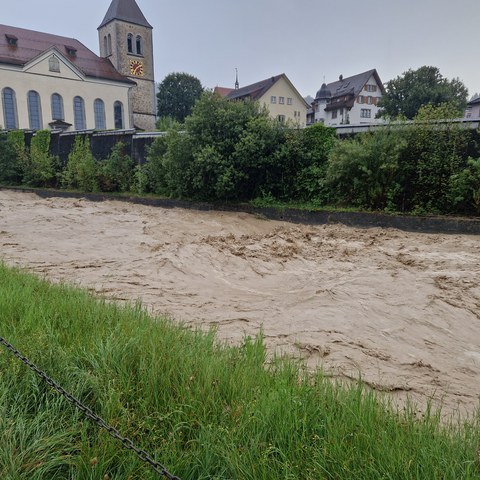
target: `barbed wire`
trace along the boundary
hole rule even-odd
[[[0,344],[4,345],[12,354],[26,365],[47,383],[51,387],[55,390],[79,410],[88,418],[100,427],[106,430],[110,436],[121,442],[126,449],[131,450],[136,453],[139,458],[150,465],[154,471],[165,477],[169,480],[182,480],[178,477],[173,475],[160,463],[155,460],[144,450],[135,446],[135,444],[128,438],[121,435],[117,429],[107,423],[99,416],[68,392],[41,370],[32,362],[18,351],[13,345],[0,336]]]

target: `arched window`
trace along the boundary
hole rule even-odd
[[[123,129],[124,127],[123,112],[123,105],[120,101],[116,101],[114,104],[114,117],[115,129]]]
[[[85,107],[83,98],[77,95],[74,99],[74,126],[75,130],[82,130],[86,129],[85,116]]]
[[[106,128],[105,115],[105,109],[104,102],[100,99],[96,99],[94,102],[95,127],[95,129],[100,130],[105,130]]]
[[[57,120],[64,121],[64,115],[63,100],[60,94],[54,93],[51,98],[52,119]]]
[[[133,53],[133,36],[132,34],[128,34],[127,37],[127,47],[128,53]]]
[[[107,45],[107,55],[112,55],[112,47],[111,34],[108,34]]]
[[[108,56],[109,55],[107,39],[107,36],[104,36],[103,42],[104,44],[104,56]]]
[[[38,130],[42,129],[42,121],[41,110],[40,97],[38,92],[32,90],[27,93],[28,107],[29,121],[30,129],[34,130]]]
[[[139,55],[143,55],[143,43],[142,38],[139,34],[136,38],[136,54]]]
[[[17,129],[18,127],[17,117],[16,98],[14,90],[8,87],[5,87],[2,92],[2,98],[4,119],[5,129]]]

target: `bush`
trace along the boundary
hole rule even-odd
[[[394,202],[399,210],[444,213],[451,211],[453,207],[449,193],[450,178],[466,167],[468,145],[471,134],[460,126],[447,120],[455,113],[449,106],[445,105],[434,107],[428,105],[421,108],[411,127],[404,130],[404,134],[407,144],[399,160],[398,184],[402,186],[397,191]]]
[[[129,155],[125,153],[125,144],[122,142],[117,142],[113,148],[108,158],[99,164],[98,169],[98,184],[101,191],[110,192],[126,192],[130,190],[133,182],[134,168],[135,166],[133,161]]]
[[[21,162],[26,156],[24,133],[21,131],[11,131],[11,132],[0,134],[0,183],[12,185],[19,184],[22,178]]]
[[[369,133],[357,136],[353,139],[338,141],[330,153],[326,177],[326,183],[329,189],[332,200],[336,203],[345,206],[353,206],[371,209],[383,209],[387,207],[390,191],[395,188],[399,157],[407,144],[400,133],[386,128],[373,133]]]
[[[239,181],[249,178],[248,172],[242,169],[246,166],[240,145],[241,141],[245,144],[253,140],[247,136],[249,122],[258,117],[267,117],[267,113],[260,110],[259,104],[252,102],[231,102],[207,91],[195,105],[192,115],[186,119],[183,132],[176,128],[171,129],[164,138],[157,139],[150,150],[147,165],[150,186],[154,192],[179,198],[186,197],[201,200],[224,200],[234,198],[244,198],[245,183],[240,186]],[[256,189],[249,186],[248,191]]]
[[[21,151],[22,150],[21,143],[17,143],[22,163],[23,177],[23,182],[28,185],[40,187],[51,187],[56,186],[58,176],[60,169],[59,160],[50,154],[50,145],[51,133],[47,130],[42,130],[35,133],[31,141],[29,155],[23,155]]]
[[[449,195],[456,212],[480,215],[480,159],[476,159],[468,158],[467,168],[457,174],[451,176],[450,182]]]
[[[288,152],[289,156],[293,157],[296,149],[296,156],[298,157],[294,189],[292,191],[297,199],[304,201],[308,201],[323,204],[328,203],[329,196],[325,184],[325,180],[328,163],[328,157],[335,144],[336,138],[336,130],[330,127],[327,127],[320,123],[316,123],[302,131],[300,136],[296,134],[298,145],[295,150],[291,146],[296,146],[291,136],[287,135],[286,142],[289,147]]]
[[[97,178],[99,169],[91,151],[88,136],[82,136],[78,135],[75,139],[72,149],[68,157],[68,162],[62,176],[62,183],[63,187],[77,189],[87,192],[98,191],[98,185]]]

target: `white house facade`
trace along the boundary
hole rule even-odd
[[[320,122],[328,126],[332,126],[348,124],[370,124],[379,123],[383,121],[376,118],[379,108],[378,103],[385,91],[377,71],[373,69],[354,76],[344,78],[340,76],[338,81],[327,84],[323,84],[317,93],[306,122],[310,124]]]

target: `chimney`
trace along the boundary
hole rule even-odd
[[[343,81],[343,76],[344,75],[340,74],[339,79],[339,81]]]

